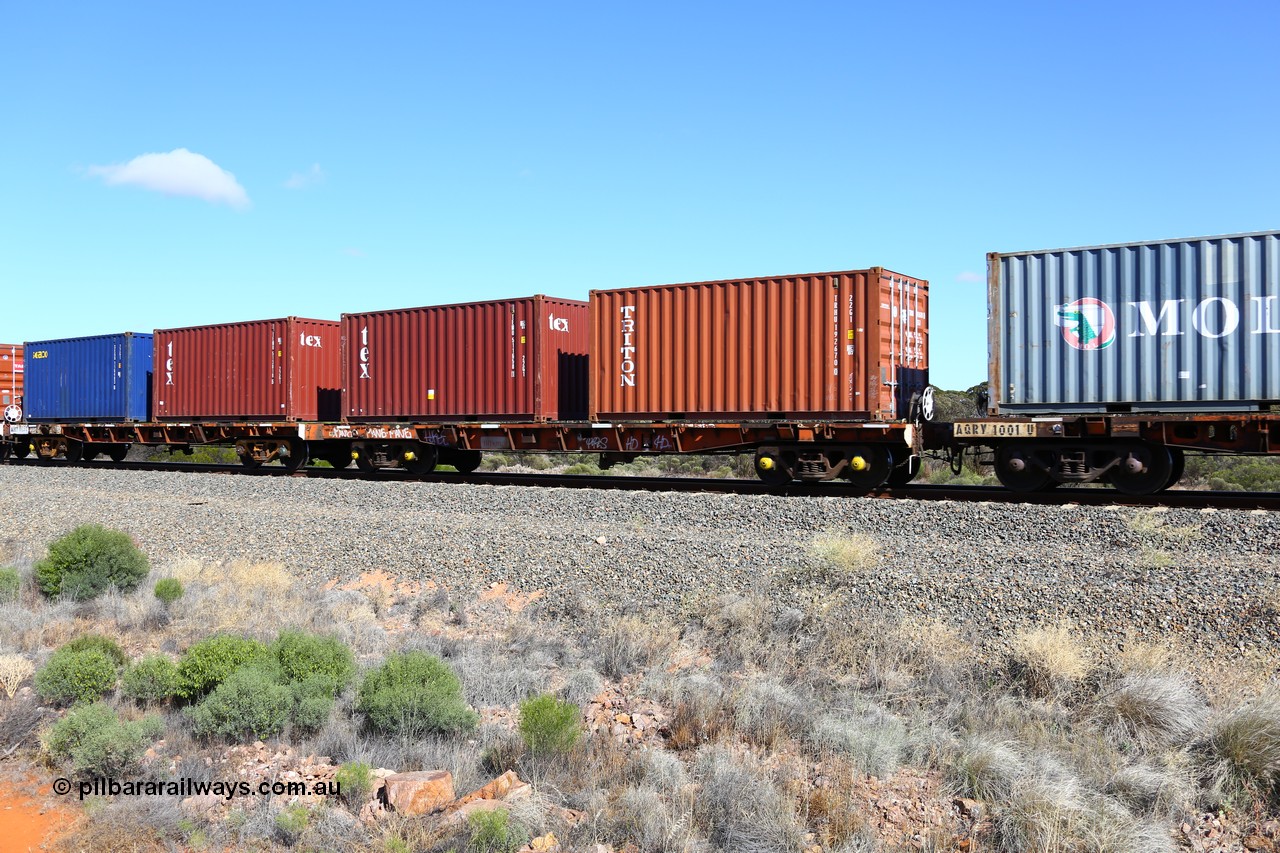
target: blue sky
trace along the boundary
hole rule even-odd
[[[341,312],[544,293],[581,298],[595,288],[883,266],[931,280],[933,381],[943,387],[966,387],[986,378],[985,252],[1276,229],[1280,3],[761,4],[310,3],[302,4],[6,4],[0,18],[0,283],[0,339],[7,342],[289,315],[336,318]]]

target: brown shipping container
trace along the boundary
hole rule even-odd
[[[732,418],[747,420],[794,418],[887,421],[906,417],[911,395],[927,385],[928,321],[928,283],[879,268],[863,270],[594,291],[590,295],[592,331],[591,410],[593,419],[604,421]]]
[[[345,414],[349,420],[497,420],[512,421],[583,420],[587,412],[589,315],[587,302],[539,296],[525,298],[401,309],[343,315],[343,375],[345,379]]]
[[[340,419],[341,379],[340,330],[338,321],[286,318],[160,330],[155,330],[155,364],[153,378],[154,411],[156,420],[209,421],[248,420],[275,421],[332,421]]]
[[[21,400],[23,393],[24,363],[24,348],[22,344],[0,344],[0,411],[6,420],[16,422],[21,416]],[[10,410],[10,406],[16,407]]]

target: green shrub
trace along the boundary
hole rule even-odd
[[[117,642],[106,636],[95,634],[88,634],[72,640],[62,646],[60,650],[68,653],[86,651],[99,651],[112,660],[117,669],[123,668],[128,662],[128,656]]]
[[[355,673],[354,656],[348,647],[335,637],[316,635],[294,630],[285,630],[271,646],[270,651],[282,669],[285,679],[290,682],[301,682],[321,678],[332,685],[331,694],[336,694],[350,682]]]
[[[334,779],[338,784],[341,795],[352,809],[360,809],[368,798],[373,786],[373,779],[370,765],[363,762],[351,762],[341,765],[335,772]]]
[[[389,656],[382,666],[368,673],[358,691],[357,709],[364,714],[372,727],[381,731],[415,737],[430,732],[451,732],[474,729],[479,717],[467,708],[462,698],[460,682],[450,667],[438,658],[421,652],[411,652]]]
[[[13,568],[0,568],[0,603],[11,602],[18,600],[21,584],[21,579],[17,570]]]
[[[189,647],[178,664],[179,684],[178,695],[191,700],[197,699],[215,688],[236,670],[247,664],[260,661],[268,656],[268,650],[264,645],[254,640],[233,635],[219,634],[205,639]]]
[[[122,682],[124,694],[132,699],[151,702],[162,701],[176,695],[180,684],[180,679],[177,666],[164,655],[154,655],[143,659],[130,667],[125,671]]]
[[[158,599],[167,607],[183,595],[184,591],[182,584],[177,578],[163,578],[156,582],[154,589],[154,595]]]
[[[599,475],[601,472],[597,466],[582,462],[571,465],[562,472],[566,475]]]
[[[36,673],[35,686],[38,694],[45,701],[65,703],[82,702],[92,702],[101,698],[115,687],[118,671],[115,661],[98,649],[68,650],[64,647],[55,652],[47,664]]]
[[[305,680],[289,685],[292,700],[291,714],[294,725],[308,731],[317,731],[325,725],[329,718],[335,695],[331,678],[321,675],[313,675]]]
[[[113,586],[125,592],[135,589],[149,572],[149,560],[133,543],[127,534],[94,525],[82,525],[50,544],[47,557],[36,564],[35,574],[42,592],[49,596],[67,595],[77,600],[84,600],[95,597]]]
[[[287,846],[293,846],[306,829],[309,823],[310,814],[307,808],[300,804],[295,804],[284,809],[276,814],[274,824],[281,841]]]
[[[577,705],[559,700],[552,694],[547,693],[520,702],[518,729],[531,755],[560,754],[570,751],[579,741],[582,733],[581,712]]]
[[[467,819],[467,824],[471,834],[467,847],[468,853],[514,853],[529,840],[528,834],[521,826],[511,824],[509,811],[503,808],[472,812]]]
[[[70,761],[76,773],[85,776],[119,776],[138,770],[140,760],[148,746],[164,732],[164,726],[160,717],[150,716],[131,722],[121,721],[113,710],[100,702],[75,708],[55,724],[43,738],[44,748],[55,761]]]
[[[278,674],[269,667],[255,664],[235,670],[227,676],[196,706],[188,710],[194,733],[204,737],[223,737],[229,739],[265,739],[278,734],[283,730],[292,706],[292,695],[289,688],[279,682]]]

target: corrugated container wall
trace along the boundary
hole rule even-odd
[[[111,335],[29,342],[24,345],[24,405],[27,420],[37,422],[96,422],[147,421],[150,415],[149,394],[153,351],[151,334],[124,333]]]
[[[351,420],[413,419],[538,421],[585,419],[587,406],[588,303],[540,296],[526,298],[391,310],[343,315],[345,414]]]
[[[21,400],[23,393],[24,365],[24,353],[22,344],[0,344],[0,409],[4,414],[4,419],[10,422],[17,422],[21,417]]]
[[[1254,409],[1280,400],[1280,232],[1261,233],[989,255],[990,390],[993,409],[1013,413],[1045,413]]]
[[[157,420],[208,421],[254,420],[267,421],[338,421],[341,396],[341,351],[339,322],[291,317],[156,331],[155,411]]]
[[[825,419],[887,421],[906,417],[911,394],[926,387],[928,360],[928,282],[878,269],[670,285],[592,292],[592,417],[601,420],[737,418],[751,420],[808,417]]]

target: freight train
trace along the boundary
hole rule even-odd
[[[0,456],[121,460],[133,443],[183,449],[208,444],[231,445],[247,467],[277,462],[293,470],[316,458],[337,466],[431,472],[439,463],[474,472],[486,450],[598,454],[602,467],[653,453],[754,453],[755,471],[769,484],[840,479],[864,490],[910,482],[925,455],[947,458],[957,469],[966,455],[977,455],[1008,489],[1032,491],[1097,480],[1130,493],[1153,493],[1178,482],[1186,452],[1277,453],[1270,438],[1280,400],[1280,231],[988,255],[990,394],[976,418],[936,424],[929,381],[929,282],[882,268],[591,291],[587,302],[542,296],[346,314],[338,322],[289,318],[27,343],[20,349],[26,375],[21,412],[11,407],[0,435]]]

